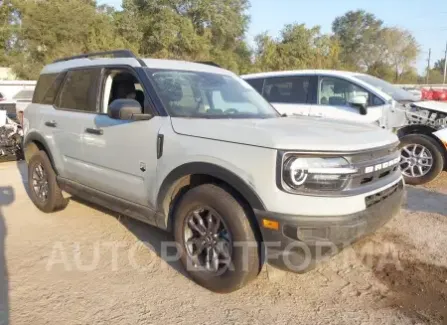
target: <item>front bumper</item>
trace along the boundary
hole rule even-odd
[[[360,212],[341,216],[311,216],[287,215],[255,210],[255,214],[261,227],[264,245],[264,257],[268,263],[280,268],[296,272],[303,272],[313,267],[317,261],[336,254],[344,248],[360,238],[375,231],[386,223],[399,212],[404,196],[404,185],[402,180],[394,185],[380,192],[366,197],[365,201],[366,209]]]

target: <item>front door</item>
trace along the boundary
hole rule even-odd
[[[364,89],[347,80],[335,77],[324,76],[319,79],[317,104],[312,106],[310,113],[310,115],[326,118],[345,120],[363,123],[380,123],[383,113],[383,101],[374,101],[373,95]],[[367,111],[367,115],[362,115],[359,108],[354,106],[350,105],[349,100],[356,96],[365,96],[368,103]]]
[[[157,141],[158,133],[166,117],[154,116],[151,120],[141,121],[119,120],[110,118],[107,114],[108,105],[115,99],[130,98],[135,99],[141,103],[146,113],[150,108],[143,89],[134,71],[122,69],[107,69],[103,71],[99,112],[92,114],[84,126],[83,135],[83,150],[85,163],[85,185],[106,193],[150,208],[149,203],[149,191],[155,182],[155,174],[157,162]]]

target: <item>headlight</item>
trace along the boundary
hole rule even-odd
[[[342,190],[347,184],[350,179],[350,175],[357,173],[356,169],[352,168],[347,160],[343,158],[331,157],[324,158],[316,157],[300,157],[292,156],[285,159],[283,165],[282,179],[285,189],[294,192],[304,192],[337,191]]]

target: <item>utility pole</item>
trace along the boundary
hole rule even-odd
[[[443,83],[444,84],[446,83],[447,67],[447,41],[446,43],[446,47],[444,61],[444,68]]]
[[[430,67],[431,53],[431,49],[429,49],[428,62],[427,68],[426,81],[427,86],[429,83],[429,79]]]

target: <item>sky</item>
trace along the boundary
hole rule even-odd
[[[247,35],[250,42],[256,35],[266,31],[273,36],[277,36],[282,27],[288,23],[304,23],[308,28],[319,24],[325,34],[331,32],[331,25],[334,19],[350,10],[362,9],[373,14],[378,18],[384,21],[384,25],[391,27],[399,27],[409,30],[415,37],[421,47],[421,53],[417,61],[417,68],[421,73],[426,68],[429,48],[432,52],[431,67],[435,61],[444,57],[447,39],[447,0],[310,0],[251,0],[251,7],[249,11],[251,21]],[[120,8],[121,0],[97,0],[101,4],[108,4]]]

